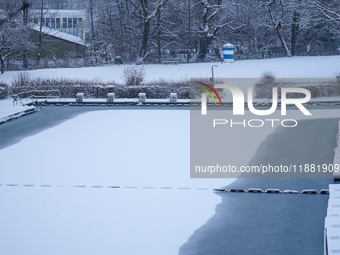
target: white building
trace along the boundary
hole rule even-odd
[[[35,10],[30,14],[29,21],[36,24],[40,24],[42,22],[43,27],[50,28],[62,32],[79,37],[85,42],[85,11],[77,10],[45,10],[44,9],[42,19],[41,16],[40,10]]]

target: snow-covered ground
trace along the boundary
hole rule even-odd
[[[222,200],[211,190],[231,183],[234,179],[190,179],[189,170],[190,111],[163,110],[158,111],[148,110],[113,110],[86,113],[24,140],[0,151],[1,164],[0,181],[1,217],[4,223],[0,232],[0,244],[5,254],[170,254],[177,254],[179,247],[188,240],[192,233],[206,222],[214,214],[215,206]],[[275,128],[267,127],[253,130],[257,133],[236,129],[231,132],[226,132],[230,144],[237,143],[239,148],[243,148],[241,156],[232,146],[226,147],[226,153],[231,159],[238,158],[245,164],[253,157],[258,146]],[[313,118],[339,117],[339,109],[335,110],[312,110]],[[301,111],[288,111],[287,118],[301,119]],[[108,186],[121,186],[117,190]]]
[[[235,63],[201,63],[187,64],[169,65],[157,64],[145,65],[147,80],[156,80],[160,78],[176,80],[195,78],[202,78],[211,77],[211,68],[213,64],[219,66],[213,70],[216,78],[226,78],[230,77],[237,78],[259,78],[263,72],[271,71],[275,74],[277,78],[334,78],[336,73],[340,72],[339,64],[340,62],[340,56],[320,56],[318,57],[301,57],[283,58],[259,60],[253,60],[235,61]],[[47,69],[27,71],[32,77],[49,78],[61,78],[98,79],[102,81],[114,81],[120,83],[122,82],[121,78],[125,65],[113,65],[115,66],[101,67],[75,68],[57,69]],[[9,83],[12,78],[16,76],[18,72],[6,72],[0,76],[1,79]]]

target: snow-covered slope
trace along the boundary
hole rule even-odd
[[[237,78],[259,78],[263,72],[270,71],[274,73],[277,78],[331,78],[335,77],[335,73],[339,73],[340,69],[339,65],[340,61],[340,56],[329,56],[327,57],[322,56],[318,57],[301,57],[283,58],[259,60],[253,60],[235,61],[235,63],[199,63],[189,64],[167,65],[159,64],[145,65],[146,70],[147,80],[155,80],[162,78],[175,80],[188,79],[197,77],[200,78],[211,77],[211,66],[215,65],[219,66],[213,70],[216,78],[226,78],[230,77]],[[114,80],[121,84],[121,76],[126,65],[114,65],[116,66],[100,67],[77,68],[59,69],[51,69],[33,70],[27,72],[33,77],[47,77],[51,78],[56,77],[87,79],[99,79],[103,81],[110,81]],[[7,81],[11,80],[18,72],[6,72],[0,76],[0,79]]]

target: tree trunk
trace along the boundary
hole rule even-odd
[[[147,52],[147,48],[149,36],[150,30],[150,25],[151,25],[149,21],[146,21],[144,24],[143,37],[142,41],[141,52],[140,51],[142,59],[146,56]]]
[[[330,26],[329,22],[327,23],[328,29],[328,43],[329,55],[331,55],[331,33]]]
[[[282,45],[285,50],[288,57],[290,57],[292,56],[290,51],[285,41],[281,32],[281,28],[277,26],[277,23],[273,13],[271,9],[270,5],[267,5],[267,7],[269,14],[270,15],[274,26],[280,40]]]
[[[0,64],[1,74],[5,73],[4,72],[4,59],[1,53],[0,55]]]
[[[28,9],[29,5],[27,0],[23,0],[22,2],[23,6],[23,21],[24,27],[27,27],[28,19]],[[27,51],[26,47],[24,47],[23,52],[23,68],[26,69],[28,68],[28,60]]]
[[[42,47],[42,24],[43,12],[44,4],[44,0],[41,0],[41,4],[40,17],[39,34],[38,45],[38,49],[37,62],[37,66],[39,69],[41,55]]]
[[[209,47],[211,43],[212,40],[211,40],[209,36],[208,38],[207,36],[205,37],[201,40],[200,39],[199,49],[199,53],[198,58],[200,62],[204,62],[205,58],[209,51]]]
[[[292,29],[291,40],[291,55],[294,56],[295,56],[296,50],[296,45],[298,33],[299,27],[300,18],[300,14],[297,9],[294,10],[293,19]]]
[[[288,57],[291,57],[292,55],[283,37],[282,33],[278,30],[277,29],[277,33],[281,42],[282,45],[285,50]]]
[[[161,51],[161,18],[160,11],[158,11],[157,16],[157,48],[158,58],[158,62],[161,63],[162,54]]]
[[[151,24],[149,19],[147,19],[148,17],[148,1],[146,0],[140,0],[141,2],[142,9],[143,13],[143,20],[144,18],[143,24],[144,22],[143,30],[142,45],[141,43],[140,56],[142,60],[143,60],[146,55],[150,29]]]
[[[132,46],[131,33],[129,29],[127,29],[128,39],[128,46],[129,58],[129,62],[133,61],[132,60]],[[128,20],[130,21],[130,13],[129,6],[126,0],[126,7]]]
[[[191,45],[192,47],[191,42],[191,0],[188,0],[188,50],[187,59],[187,63],[189,63],[189,59],[191,58],[191,52],[192,50]]]
[[[93,53],[95,58],[96,64],[98,61],[96,52],[95,43],[95,36],[94,19],[93,8],[94,8],[93,4],[93,0],[89,0],[90,17],[91,33],[91,52],[90,55],[92,55],[91,53]]]
[[[152,19],[156,17],[157,14],[160,10],[166,3],[169,0],[160,0],[155,4],[155,8],[153,12],[149,11],[148,0],[140,0],[143,16],[143,35],[142,42],[140,50],[140,55],[142,62],[149,52],[147,52],[148,48],[148,42],[150,33],[151,23]]]
[[[202,35],[200,41],[199,48],[199,52],[198,59],[200,62],[204,62],[206,56],[209,50],[210,41],[209,43],[208,40],[207,34],[209,29],[207,29],[208,27],[208,17],[209,11],[205,6],[203,9],[202,24],[202,29],[205,31],[202,31]]]

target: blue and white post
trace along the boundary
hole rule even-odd
[[[223,45],[224,61],[226,63],[234,63],[234,45],[229,43],[228,43],[224,45]]]

